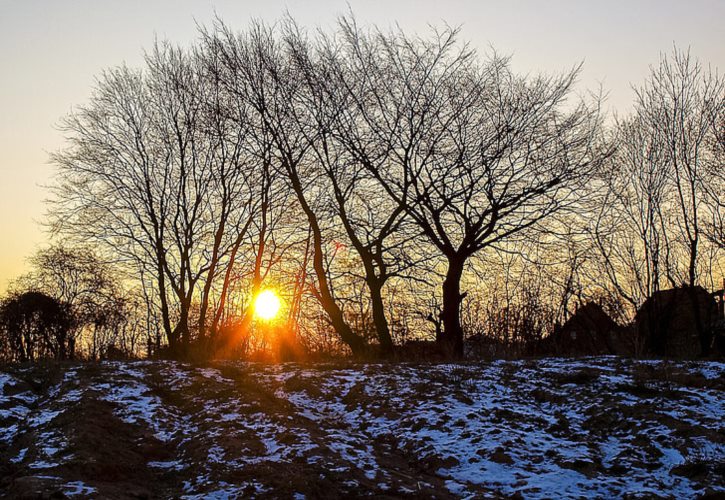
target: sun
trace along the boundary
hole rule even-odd
[[[271,320],[276,317],[281,306],[281,302],[277,294],[272,290],[267,289],[257,295],[254,306],[254,312],[255,316],[263,320]]]

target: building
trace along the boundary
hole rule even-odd
[[[637,335],[641,340],[646,354],[679,358],[692,358],[710,354],[713,346],[715,327],[719,318],[718,304],[715,299],[715,294],[711,294],[701,287],[682,287],[659,291],[646,300],[637,313],[634,322]]]

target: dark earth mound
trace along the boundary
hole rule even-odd
[[[167,362],[119,362],[8,367],[0,374],[0,490],[5,497],[56,498],[75,496],[105,498],[328,498],[575,497],[685,498],[725,495],[724,363],[708,362],[635,361],[606,357],[464,364],[326,364],[322,365],[227,363],[201,365]]]

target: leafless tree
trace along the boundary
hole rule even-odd
[[[598,99],[574,95],[579,66],[557,75],[517,75],[506,57],[480,55],[459,40],[457,29],[446,28],[422,37],[359,26],[353,17],[342,17],[334,34],[306,33],[289,18],[272,27],[257,22],[238,34],[219,21],[189,50],[158,42],[146,56],[144,70],[117,68],[104,72],[90,101],[63,121],[69,146],[54,157],[60,172],[50,216],[54,232],[97,247],[122,270],[144,304],[128,305],[148,324],[158,320],[161,329],[149,334],[149,352],[161,349],[161,330],[173,354],[186,355],[195,341],[200,355],[225,355],[270,347],[270,336],[255,322],[250,305],[263,286],[274,286],[287,301],[285,328],[312,350],[347,348],[357,355],[394,353],[394,346],[424,324],[447,355],[463,356],[464,330],[495,337],[515,350],[547,333],[553,322],[565,320],[573,303],[607,294],[607,302],[623,301],[633,311],[661,287],[710,281],[723,249],[725,80],[678,49],[661,61],[638,92],[633,115],[616,120],[612,136],[605,135]],[[122,328],[108,334],[115,338],[137,334]],[[486,286],[466,301],[467,290],[482,283]]]
[[[670,228],[668,224],[667,203],[668,174],[665,158],[665,152],[658,139],[638,118],[618,122],[617,152],[605,166],[601,177],[602,193],[598,200],[599,212],[594,215],[591,227],[604,272],[619,294],[635,310],[667,281],[672,287],[676,281],[676,271],[671,264]]]
[[[704,188],[708,206],[710,207],[709,217],[705,226],[705,232],[711,243],[721,251],[725,249],[725,95],[721,95],[719,105],[716,96],[713,105],[707,108],[710,115],[710,134],[707,143],[711,154],[704,166],[705,170]]]
[[[64,308],[70,320],[66,330],[68,350],[67,356],[71,358],[78,356],[90,359],[98,359],[111,345],[130,354],[134,354],[139,332],[132,324],[136,319],[133,308],[134,300],[121,284],[121,276],[93,250],[87,247],[71,247],[57,244],[38,251],[30,260],[31,271],[11,283],[9,294],[19,296],[28,292],[38,292],[53,299]]]
[[[406,221],[406,213],[402,205],[389,197],[372,171],[387,161],[391,150],[389,141],[383,142],[374,139],[375,132],[364,115],[374,110],[369,108],[379,82],[371,86],[371,80],[384,78],[377,52],[378,46],[360,38],[352,19],[342,18],[339,24],[340,38],[336,39],[320,34],[313,44],[307,40],[294,23],[288,23],[284,38],[304,81],[303,91],[297,94],[300,108],[306,112],[303,118],[313,122],[314,128],[302,128],[310,133],[310,143],[328,190],[332,215],[339,221],[343,238],[347,241],[361,263],[361,278],[366,284],[377,340],[384,355],[392,355],[393,342],[386,314],[384,290],[389,280],[402,277],[411,278],[407,271],[420,263],[420,259],[415,259],[410,249],[420,231]]]
[[[652,68],[649,78],[636,92],[637,99],[631,116],[618,121],[616,138],[617,152],[604,169],[601,178],[604,185],[599,214],[593,218],[596,245],[608,280],[635,311],[649,297],[663,286],[695,285],[712,278],[710,258],[719,245],[717,235],[719,204],[723,192],[722,153],[718,156],[718,121],[722,122],[725,94],[725,83],[717,73],[707,71],[686,52],[675,49],[671,56],[663,56],[658,66]],[[710,241],[703,240],[703,231]]]
[[[146,71],[132,71],[123,67],[105,72],[89,105],[79,109],[63,122],[70,146],[53,157],[59,167],[59,180],[51,216],[53,230],[79,239],[100,243],[108,252],[154,279],[164,331],[171,350],[186,350],[194,329],[202,339],[206,329],[210,293],[214,284],[224,277],[224,273],[251,227],[260,205],[258,172],[245,156],[247,129],[229,118],[229,109],[233,104],[211,71],[208,59],[197,51],[188,53],[165,44],[158,44],[148,56]],[[201,309],[195,329],[189,322],[189,315],[196,296],[200,298]]]
[[[297,204],[305,216],[312,235],[312,265],[316,279],[313,291],[328,317],[335,331],[357,356],[368,350],[364,339],[353,331],[345,320],[343,312],[336,300],[327,273],[325,262],[323,227],[317,205],[320,195],[320,176],[312,154],[310,137],[314,134],[307,128],[315,128],[313,124],[298,115],[303,112],[297,105],[299,94],[304,91],[304,82],[295,66],[293,58],[277,37],[274,29],[255,23],[246,33],[236,34],[226,27],[220,24],[213,34],[205,33],[205,43],[220,55],[227,69],[226,84],[254,110],[258,136],[268,137],[274,146],[271,152],[275,168],[283,173],[296,197]]]
[[[512,73],[507,59],[495,57],[483,63],[464,45],[457,44],[457,31],[447,30],[426,40],[411,38],[400,32],[385,34],[378,31],[367,33],[348,22],[348,36],[354,46],[361,48],[352,54],[365,69],[367,92],[357,92],[359,115],[369,133],[358,143],[356,154],[398,207],[399,205],[446,260],[447,268],[442,290],[442,343],[452,355],[463,354],[463,332],[460,324],[461,280],[468,259],[475,253],[532,226],[569,203],[579,182],[586,179],[603,152],[598,150],[599,111],[582,103],[565,112],[564,105],[571,92],[578,68],[558,77],[522,78]],[[384,151],[384,157],[370,155],[370,151]]]
[[[716,123],[722,123],[723,109],[725,105],[725,80],[717,73],[705,68],[687,52],[675,48],[670,56],[663,55],[658,66],[652,68],[648,79],[643,86],[637,89],[636,114],[649,134],[655,137],[664,155],[663,161],[666,166],[669,179],[675,192],[671,203],[677,212],[675,220],[679,238],[685,246],[687,254],[687,284],[692,287],[698,283],[698,251],[700,247],[703,222],[707,209],[704,205],[707,190],[714,188],[717,192],[719,183],[716,178],[711,181],[706,178],[708,167],[714,159],[714,153],[707,142],[722,132],[712,131]]]

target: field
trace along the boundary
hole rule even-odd
[[[641,361],[604,357],[598,358],[524,360],[465,364],[264,364],[221,362],[201,365],[156,361],[52,364],[6,367],[0,373],[0,492],[9,497],[190,498],[461,498],[642,497],[688,498],[725,495],[725,363]]]

